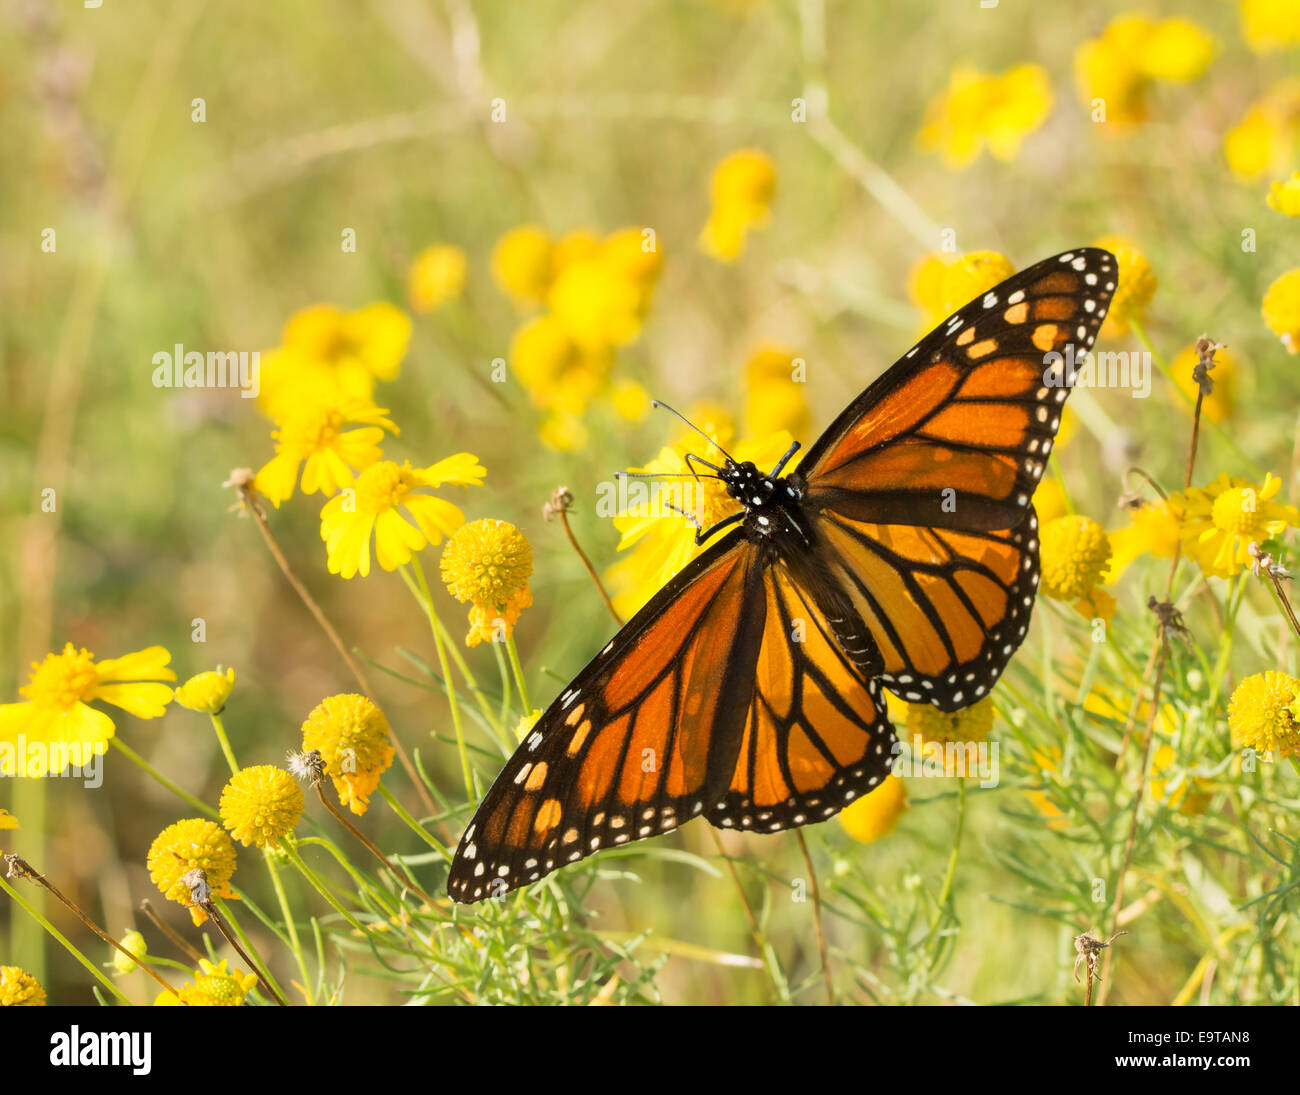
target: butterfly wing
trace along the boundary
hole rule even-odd
[[[885,777],[894,759],[894,738],[878,683],[863,675],[837,642],[830,622],[810,590],[809,560],[794,558],[767,566],[763,576],[763,638],[754,675],[754,692],[746,714],[741,748],[726,795],[710,805],[705,815],[714,825],[764,832],[773,832],[826,819],[875,786]]]
[[[449,874],[448,893],[457,901],[468,903],[503,894],[602,848],[665,832],[699,814],[724,793],[734,769],[764,630],[761,553],[737,529],[686,567],[635,616],[544,713],[498,777],[462,837]]]
[[[858,663],[882,665],[881,681],[907,698],[953,711],[976,701],[991,688],[1026,632],[1038,582],[1037,523],[1031,500],[1053,444],[1075,364],[1091,349],[1115,289],[1118,268],[1112,254],[1086,247],[1049,258],[1017,274],[972,302],[930,333],[851,404],[812,447],[794,477],[817,536],[814,552],[853,606],[834,627],[844,649],[869,648]]]

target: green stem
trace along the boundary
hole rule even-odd
[[[220,820],[217,811],[182,789],[159,772],[119,738],[115,736],[109,743],[117,749],[161,785],[213,820]]]
[[[59,943],[111,993],[124,1004],[131,1006],[131,1002],[105,974],[50,923],[33,905],[28,902],[0,875],[0,889],[6,894],[51,936]]]
[[[453,858],[448,849],[422,827],[419,823],[401,804],[382,782],[378,785],[380,793],[393,810],[421,839],[442,856],[449,861]]]
[[[420,577],[419,585],[405,565],[398,569],[414,596],[424,610],[431,629],[452,715],[467,797],[473,798],[473,785],[461,715],[447,655],[438,624],[436,613],[418,558],[414,556],[412,561],[415,571]]]
[[[210,718],[224,756],[231,770],[232,775],[237,775],[240,769],[234,754],[224,727],[224,723],[219,713],[210,713]]]
[[[286,855],[298,870],[340,915],[354,928],[367,937],[368,932],[364,925],[359,921],[344,907],[316,874],[310,869],[293,843],[286,839],[285,844]]]
[[[929,933],[932,937],[950,901],[963,834],[966,808],[966,781],[963,775],[958,780],[957,805],[957,820],[953,843],[938,900],[938,905],[931,923]]]
[[[284,918],[287,931],[303,982],[303,990],[308,1006],[313,1006],[315,1002],[312,982],[307,968],[306,957],[301,944],[285,890],[276,865],[273,852],[269,849],[264,851],[265,862]]]
[[[507,650],[517,686],[523,706],[523,715],[531,715],[532,708],[521,664],[513,635],[509,635],[506,641]]]

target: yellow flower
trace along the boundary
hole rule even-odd
[[[767,225],[776,184],[776,165],[768,154],[757,148],[744,148],[731,153],[716,165],[710,182],[711,212],[699,236],[699,246],[704,253],[724,263],[733,262],[743,254],[749,231]]]
[[[176,680],[176,674],[166,667],[172,656],[162,646],[153,646],[121,657],[96,663],[90,652],[67,643],[60,654],[49,653],[41,663],[33,663],[29,683],[19,690],[25,701],[0,705],[0,774],[38,777],[63,771],[70,764],[84,764],[93,755],[102,754],[116,730],[109,715],[88,705],[96,699],[115,705],[140,718],[160,718],[172,696],[172,687],[159,682]],[[25,738],[27,748],[23,757],[16,756],[19,737]]]
[[[221,712],[233,688],[236,673],[232,667],[223,673],[219,670],[200,673],[192,677],[174,691],[175,702],[188,709],[211,714],[216,714]]]
[[[642,385],[629,379],[615,380],[610,389],[610,401],[617,415],[623,420],[629,422],[639,422],[645,419],[651,410],[651,397]]]
[[[744,418],[746,432],[751,436],[767,436],[784,429],[797,438],[807,436],[810,428],[810,412],[804,397],[804,362],[797,352],[779,345],[762,345],[753,353],[746,367],[746,400]]]
[[[1115,603],[1109,594],[1097,588],[1110,561],[1111,547],[1107,535],[1097,522],[1083,515],[1075,514],[1056,518],[1041,528],[1041,592],[1051,598],[1074,603],[1077,610],[1089,618],[1099,616],[1105,619],[1113,618]]]
[[[902,779],[891,773],[876,788],[860,797],[846,807],[839,815],[841,825],[852,838],[862,843],[871,843],[888,835],[894,830],[908,806],[906,790]]]
[[[1300,130],[1300,79],[1290,78],[1277,83],[1260,99],[1250,105],[1239,123],[1225,135],[1224,146],[1225,156],[1232,171],[1242,181],[1251,182],[1269,174],[1281,174],[1291,169],[1297,134]]]
[[[1040,525],[1045,525],[1056,518],[1067,515],[1069,511],[1065,490],[1060,481],[1054,478],[1044,478],[1040,482],[1033,495],[1033,504]]]
[[[156,837],[148,852],[147,865],[152,880],[165,897],[189,908],[195,927],[207,920],[207,913],[193,902],[189,885],[184,880],[186,874],[195,868],[204,870],[213,896],[230,900],[237,897],[228,885],[236,867],[236,851],[229,837],[222,828],[210,820],[194,818],[178,821],[165,829]]]
[[[582,414],[607,384],[611,359],[608,347],[584,348],[573,339],[562,322],[549,313],[534,318],[516,332],[509,350],[511,369],[529,394],[534,404],[540,408],[574,416]]]
[[[529,714],[522,717],[516,725],[514,733],[517,741],[522,742],[532,730],[543,713],[539,708],[533,708]]]
[[[959,255],[931,254],[922,259],[913,269],[909,281],[909,296],[923,312],[922,328],[927,331],[968,303],[1015,273],[1015,267],[1004,255],[990,251],[976,251]]]
[[[382,774],[392,764],[394,753],[388,722],[380,709],[366,697],[354,693],[327,697],[310,714],[302,727],[304,751],[319,750],[340,801],[358,815],[366,813],[369,795],[377,788]]]
[[[1232,413],[1239,369],[1236,357],[1226,349],[1221,348],[1216,351],[1214,357],[1214,367],[1207,372],[1214,390],[1202,400],[1202,415],[1217,423],[1224,422]],[[1175,384],[1184,394],[1192,406],[1182,400],[1177,400],[1190,414],[1199,393],[1199,386],[1193,378],[1193,372],[1199,362],[1199,356],[1194,345],[1182,350],[1173,361],[1171,369]]]
[[[352,482],[353,472],[369,467],[382,457],[380,446],[385,429],[398,434],[397,426],[387,417],[388,412],[365,400],[334,394],[335,398],[305,396],[295,406],[276,418],[276,454],[257,474],[254,486],[277,507],[293,494],[301,467],[303,493],[310,494],[319,491],[329,498]]]
[[[1100,334],[1108,337],[1121,336],[1128,333],[1131,320],[1143,321],[1145,309],[1155,292],[1158,282],[1146,257],[1130,239],[1113,235],[1099,238],[1095,245],[1115,255],[1119,269],[1116,289]]]
[[[1130,525],[1108,533],[1111,546],[1111,558],[1104,581],[1111,583],[1117,581],[1124,571],[1141,555],[1146,554],[1161,558],[1172,558],[1179,542],[1180,532],[1179,517],[1171,510],[1167,501],[1163,500],[1156,503],[1144,503],[1131,511]]]
[[[596,354],[632,342],[639,334],[648,296],[642,285],[634,278],[617,276],[600,251],[593,256],[570,263],[559,273],[547,294],[547,304],[556,322],[582,353]]]
[[[19,828],[19,824],[16,817],[3,808],[0,808],[0,831],[7,830],[15,830]]]
[[[15,966],[0,965],[0,1006],[44,1006],[46,1002],[46,993],[34,976]]]
[[[363,470],[353,486],[329,501],[321,511],[321,535],[327,546],[329,571],[349,579],[359,574],[364,577],[370,573],[370,539],[373,531],[377,561],[383,569],[391,571],[408,562],[413,552],[440,541],[463,524],[465,515],[454,504],[433,496],[416,492],[421,488],[435,488],[449,484],[463,486],[480,485],[486,473],[474,455],[461,452],[425,468],[412,468],[409,462],[380,461]]]
[[[1244,678],[1234,691],[1229,706],[1229,726],[1233,745],[1238,748],[1250,748],[1263,753],[1277,753],[1280,759],[1300,754],[1300,680],[1283,672],[1267,671]]]
[[[1100,37],[1081,44],[1075,55],[1075,76],[1082,102],[1091,108],[1096,100],[1104,101],[1104,120],[1121,132],[1145,120],[1148,115],[1147,95],[1153,81],[1188,82],[1202,75],[1215,54],[1215,41],[1209,33],[1190,19],[1174,18],[1158,21],[1138,12],[1117,16],[1107,26]]]
[[[138,960],[145,958],[148,952],[146,939],[140,932],[133,930],[128,930],[119,941],[120,945],[136,959],[129,958],[120,951],[114,948],[112,952],[112,961],[114,969],[118,974],[125,975],[132,973],[137,968]]]
[[[169,991],[159,994],[155,1001],[155,1006],[241,1006],[249,991],[257,984],[257,976],[252,973],[244,974],[228,972],[226,959],[215,965],[206,959],[199,958],[200,969],[194,973],[192,984],[185,984],[174,994]]]
[[[585,448],[589,440],[589,432],[581,419],[573,415],[557,412],[546,417],[538,427],[539,438],[545,446],[559,452],[576,452]]]
[[[319,304],[294,313],[284,328],[281,346],[261,357],[259,405],[277,420],[303,400],[335,399],[340,395],[367,401],[372,397],[376,380],[395,380],[408,347],[412,326],[409,316],[388,302],[377,302],[347,314],[333,305]]]
[[[993,727],[995,713],[991,697],[986,697],[977,703],[956,712],[944,712],[930,704],[907,704],[906,729],[912,734],[919,734],[925,742],[948,743],[977,743],[986,740]]]
[[[703,549],[695,544],[695,527],[667,505],[687,510],[704,529],[740,508],[716,478],[695,479],[669,478],[646,488],[645,504],[639,504],[633,495],[630,508],[613,519],[622,535],[617,550],[631,553],[609,568],[606,575],[615,590],[614,605],[625,617],[631,615]],[[700,427],[731,451],[738,462],[751,461],[767,471],[787,452],[793,438],[783,430],[760,441],[743,440],[732,444],[730,423],[716,424],[697,418]],[[659,456],[642,467],[628,470],[675,475],[691,471],[683,457],[692,452],[713,464],[724,460],[720,451],[692,432],[660,450]],[[628,480],[628,484],[643,484],[647,481]]]
[[[1185,815],[1196,815],[1204,812],[1212,796],[1213,784],[1211,780],[1177,772],[1177,752],[1169,743],[1162,743],[1152,753],[1149,789],[1151,797],[1155,802],[1167,804],[1169,808]]]
[[[512,524],[498,519],[484,519],[463,525],[448,541],[441,558],[441,576],[448,590],[459,602],[472,604],[469,616],[470,626],[466,644],[473,646],[485,641],[500,641],[510,636],[522,610],[533,603],[528,583],[533,567],[532,547],[526,537]]]
[[[1196,487],[1170,495],[1169,509],[1180,520],[1183,551],[1197,562],[1205,575],[1228,578],[1251,564],[1249,544],[1261,543],[1300,523],[1300,515],[1294,507],[1271,501],[1281,488],[1281,480],[1269,473],[1262,487],[1224,473],[1202,488]]]
[[[491,263],[494,278],[502,289],[520,304],[536,304],[542,301],[551,282],[553,270],[552,244],[546,232],[537,225],[525,225],[507,232],[498,242],[492,254]]]
[[[1262,314],[1266,324],[1280,339],[1287,351],[1292,354],[1300,353],[1300,266],[1283,274],[1272,283],[1266,291],[1262,305]]]
[[[1267,199],[1268,205],[1273,209],[1290,217],[1300,217],[1300,171],[1296,171],[1286,181],[1273,181]]]
[[[1240,0],[1241,15],[1245,37],[1251,49],[1259,53],[1273,52],[1300,44],[1300,7],[1292,0]]]
[[[305,800],[301,788],[289,773],[269,764],[240,769],[225,786],[220,797],[219,810],[223,823],[236,839],[246,846],[255,845],[262,848],[278,848],[281,837],[293,832],[305,808]]]
[[[995,158],[1008,163],[1015,158],[1025,137],[1040,127],[1051,111],[1053,100],[1050,78],[1046,69],[1037,64],[1020,64],[999,75],[990,75],[966,66],[960,66],[953,71],[947,91],[930,102],[919,137],[922,148],[940,151],[947,167],[959,169],[969,166],[986,146]]]
[[[409,273],[409,292],[412,309],[419,314],[429,314],[461,295],[466,281],[467,261],[465,253],[460,248],[447,244],[438,244],[425,249],[414,260]]]

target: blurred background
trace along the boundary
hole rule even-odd
[[[928,255],[996,251],[1017,266],[1116,233],[1138,245],[1158,280],[1145,329],[1171,359],[1205,330],[1230,346],[1237,364],[1223,427],[1259,463],[1285,472],[1293,441],[1297,367],[1259,312],[1264,291],[1300,254],[1297,221],[1265,203],[1270,182],[1287,178],[1291,146],[1265,142],[1262,166],[1231,162],[1225,138],[1297,68],[1293,38],[1270,43],[1240,4],[1217,0],[1034,5],[1015,0],[874,5],[814,0],[545,0],[311,0],[78,4],[7,0],[0,4],[0,544],[0,687],[13,700],[33,661],[71,641],[103,658],[162,643],[181,679],[221,664],[239,672],[227,726],[245,763],[280,763],[310,708],[352,681],[222,486],[233,468],[263,466],[274,453],[270,421],[236,391],[155,388],[153,354],[173,349],[270,351],[296,311],[324,302],[349,312],[386,300],[411,316],[400,373],[374,395],[402,427],[385,453],[421,466],[469,450],[488,468],[484,487],[442,491],[473,517],[506,518],[534,544],[533,601],[516,632],[537,705],[544,706],[612,633],[612,624],[564,535],[540,511],[558,484],[574,491],[573,528],[601,572],[616,562],[619,530],[595,512],[595,487],[617,469],[644,464],[680,434],[678,424],[644,408],[643,394],[744,421],[756,353],[778,346],[807,361],[805,443],[933,321],[914,273]],[[596,394],[558,412],[517,359],[516,335],[540,310],[510,290],[498,242],[526,224],[550,238],[653,228],[660,264],[632,328],[603,348]],[[10,842],[116,933],[134,923],[140,897],[153,896],[143,857],[157,831],[181,815],[174,800],[110,752],[103,789],[88,793],[72,780],[0,781],[0,802],[23,822]],[[1018,824],[982,802],[961,902],[967,928],[947,976],[955,994],[984,1001],[1054,997],[1073,958],[1059,926],[989,898],[1017,886],[980,848],[1011,838]],[[1159,376],[1148,401],[1100,390],[1060,462],[1075,505],[1111,528],[1129,463],[1180,484],[1189,417],[1178,394]],[[406,670],[399,646],[433,659],[425,623],[393,574],[344,581],[326,572],[317,497],[298,494],[270,516],[287,556],[349,641],[378,663]],[[743,950],[746,936],[729,884],[655,864],[605,905],[619,924]],[[114,717],[123,740],[192,793],[213,801],[226,768],[200,716],[174,707],[160,720]],[[819,827],[832,858],[866,859],[882,890],[942,869],[950,832],[916,802],[892,840],[857,846],[832,824]],[[0,902],[0,960],[38,971],[53,1001],[89,1002],[86,974]],[[376,673],[389,721],[453,782],[456,755],[427,736],[447,731],[444,701]],[[762,975],[672,960],[660,980],[666,998],[696,1002],[761,998]],[[750,216],[728,238],[700,239],[728,192],[714,170],[737,150],[760,150]],[[1159,940],[1125,990],[1128,1002],[1166,1001],[1197,956],[1174,937]],[[1193,19],[1156,64],[1139,65],[1107,25],[1139,10],[1151,20]],[[412,263],[435,244],[464,255],[464,280],[412,297]],[[744,845],[786,876],[799,862],[788,837]],[[1030,64],[1021,84],[964,100],[970,69],[995,78]],[[458,633],[465,609],[436,589],[442,616]],[[1210,468],[1233,471],[1229,451],[1210,438]],[[815,959],[807,932],[786,941],[803,962]],[[1079,51],[1102,40],[1113,53],[1089,62]],[[497,679],[491,658],[467,651],[486,679]],[[669,838],[710,852],[703,833]],[[1292,141],[1297,117],[1271,112]],[[206,620],[206,643],[191,642],[193,620]],[[41,511],[44,489],[56,490],[57,512]]]

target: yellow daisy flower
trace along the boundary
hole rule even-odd
[[[768,344],[757,348],[745,367],[746,399],[744,414],[745,430],[749,436],[767,436],[783,430],[796,437],[807,437],[810,429],[810,412],[804,397],[804,382],[796,377],[796,362],[801,360],[797,352],[783,346]]]
[[[320,491],[328,498],[352,483],[353,472],[367,468],[382,457],[380,446],[385,429],[397,435],[399,429],[387,416],[388,412],[365,400],[341,396],[335,399],[307,399],[279,417],[272,435],[276,443],[276,454],[256,475],[254,486],[277,507],[292,495],[302,469],[301,486],[305,495]]]
[[[1280,758],[1300,755],[1300,680],[1283,672],[1267,671],[1244,678],[1234,691],[1229,704],[1229,726],[1233,745],[1237,748],[1251,748],[1263,753],[1277,753]]]
[[[1084,42],[1075,53],[1075,74],[1080,98],[1091,109],[1096,100],[1104,102],[1109,132],[1123,132],[1148,118],[1148,93],[1153,81],[1188,82],[1203,74],[1217,51],[1213,37],[1198,24],[1182,17],[1157,21],[1142,13],[1126,13],[1111,20],[1100,37]]]
[[[958,66],[952,74],[947,90],[929,103],[918,140],[924,149],[941,152],[946,167],[960,170],[972,164],[986,146],[995,158],[1005,162],[1014,160],[1025,137],[1042,126],[1053,106],[1053,96],[1049,74],[1041,65],[1021,64],[1000,75],[991,75],[967,66]]]
[[[585,448],[591,436],[582,420],[575,415],[558,412],[546,417],[540,424],[538,430],[539,439],[544,446],[558,452],[578,452]]]
[[[0,831],[7,830],[17,830],[19,827],[18,819],[4,808],[0,808]]]
[[[1014,265],[1002,254],[990,251],[975,251],[960,255],[930,254],[914,266],[909,279],[909,296],[923,314],[921,327],[925,333],[969,302],[1016,273]]]
[[[528,392],[533,403],[540,408],[571,416],[581,415],[606,386],[612,358],[608,347],[584,348],[570,334],[563,322],[547,312],[529,321],[516,332],[509,349],[509,360],[513,373]]]
[[[1290,78],[1278,82],[1261,98],[1249,106],[1239,123],[1227,132],[1224,139],[1224,153],[1231,170],[1241,181],[1252,182],[1271,174],[1281,174],[1292,169],[1297,136],[1300,132],[1300,79]]]
[[[1179,542],[1180,534],[1180,518],[1172,511],[1167,500],[1154,503],[1144,503],[1131,511],[1130,525],[1108,533],[1112,555],[1104,578],[1107,583],[1114,583],[1136,559],[1145,553],[1160,558],[1172,558]]]
[[[440,565],[442,579],[448,590],[459,602],[471,604],[467,645],[473,646],[485,641],[498,641],[510,637],[523,609],[533,604],[528,582],[533,570],[532,548],[526,537],[512,524],[498,519],[483,519],[463,525],[451,536],[443,552]]]
[[[451,502],[417,491],[447,485],[469,486],[481,484],[486,473],[474,455],[461,452],[425,468],[413,468],[408,461],[400,465],[385,459],[363,470],[352,487],[330,500],[321,511],[321,535],[327,546],[329,572],[350,579],[359,573],[363,578],[370,573],[370,540],[373,532],[377,562],[389,572],[410,561],[412,553],[439,542],[465,522],[463,512]]]
[[[609,398],[615,412],[622,420],[633,423],[643,421],[652,409],[652,398],[644,387],[635,381],[625,378],[614,381],[610,388]]]
[[[840,824],[852,838],[862,843],[872,843],[890,834],[896,827],[908,807],[906,790],[902,779],[891,773],[875,788],[848,805],[839,815]]]
[[[302,725],[303,751],[318,750],[321,755],[340,801],[358,815],[366,813],[369,797],[377,788],[383,773],[391,766],[394,754],[389,725],[382,711],[366,697],[356,694],[342,694],[325,698],[309,715]]]
[[[1288,216],[1295,217],[1300,217],[1300,170],[1292,174],[1290,178],[1284,181],[1274,181],[1271,185],[1267,200],[1268,205],[1273,209]]]
[[[1111,595],[1098,587],[1110,561],[1111,547],[1107,535],[1097,522],[1083,515],[1074,514],[1057,518],[1042,526],[1040,551],[1042,576],[1039,591],[1050,598],[1072,603],[1081,614],[1088,618],[1112,619],[1115,609],[1115,600]]]
[[[991,697],[986,697],[977,703],[956,712],[945,712],[930,704],[907,704],[906,727],[910,734],[920,735],[925,742],[946,743],[977,743],[987,740],[993,726],[995,713]]]
[[[1101,237],[1095,244],[1115,255],[1119,269],[1116,289],[1099,335],[1107,337],[1123,336],[1129,332],[1131,320],[1143,321],[1146,308],[1158,286],[1158,282],[1146,257],[1131,240],[1124,237],[1112,235]]]
[[[228,899],[237,898],[229,884],[236,865],[236,851],[229,837],[222,828],[210,820],[197,818],[178,821],[165,829],[156,837],[148,852],[147,865],[151,879],[165,897],[188,908],[195,927],[207,920],[207,913],[193,902],[190,887],[185,880],[185,874],[196,868],[204,870],[213,896]]]
[[[140,718],[160,718],[172,697],[172,687],[160,682],[176,680],[176,674],[166,667],[172,658],[166,649],[157,645],[117,658],[96,662],[91,653],[67,643],[61,653],[49,653],[41,663],[33,663],[29,683],[19,690],[25,701],[0,705],[0,775],[46,776],[48,765],[58,764],[48,774],[64,770],[69,764],[86,762],[91,755],[102,754],[116,730],[108,714],[88,706],[93,699],[110,703]],[[24,738],[28,747],[23,757],[17,757],[18,738]],[[46,748],[31,749],[38,743]]]
[[[254,973],[243,974],[228,971],[226,959],[215,965],[206,959],[199,958],[199,969],[194,973],[192,983],[185,984],[175,993],[168,991],[159,994],[155,1001],[155,1006],[241,1006],[250,990],[258,983]]]
[[[1180,520],[1183,551],[1197,562],[1205,575],[1228,578],[1250,565],[1249,544],[1263,542],[1282,533],[1286,528],[1300,526],[1300,515],[1295,507],[1272,502],[1281,487],[1281,479],[1268,473],[1262,486],[1223,473],[1204,487],[1194,487],[1170,496],[1169,509]]]
[[[255,845],[262,848],[278,848],[281,838],[294,830],[305,808],[305,800],[301,788],[289,773],[269,764],[240,769],[228,782],[220,795],[219,810],[223,825],[245,846]]]
[[[1240,11],[1245,38],[1251,49],[1258,53],[1268,53],[1300,45],[1300,7],[1292,0],[1240,0]]]
[[[1288,352],[1292,354],[1300,353],[1300,266],[1283,274],[1270,285],[1264,296],[1261,311],[1267,326],[1277,335]]]
[[[180,705],[190,710],[217,715],[222,711],[233,688],[235,679],[235,670],[229,667],[224,673],[219,670],[203,672],[192,677],[174,691],[174,699]]]
[[[656,473],[675,476],[646,487],[648,504],[617,515],[613,522],[622,535],[617,550],[630,553],[607,570],[607,577],[616,594],[612,598],[617,610],[626,617],[631,615],[703,549],[695,544],[696,527],[664,503],[673,498],[671,504],[690,512],[703,529],[740,508],[716,478],[686,479],[676,477],[691,470],[684,457],[692,452],[714,464],[724,460],[721,451],[692,432],[660,450],[659,456],[634,472]],[[782,458],[792,442],[790,434],[782,430],[760,441],[744,440],[732,443],[729,422],[720,431],[716,424],[696,419],[702,429],[729,450],[738,462],[751,461],[768,470]]]
[[[377,302],[353,312],[344,312],[333,305],[321,304],[298,311],[286,322],[280,347],[261,355],[259,406],[276,420],[303,401],[333,400],[341,396],[367,401],[372,398],[376,381],[396,379],[409,344],[412,327],[410,317],[389,302]]]
[[[465,286],[468,262],[464,251],[450,244],[438,244],[425,249],[416,257],[409,271],[409,297],[412,309],[418,314],[430,314],[460,296]]]
[[[46,1002],[46,993],[35,977],[16,966],[0,965],[0,1006],[44,1006]]]
[[[526,225],[508,231],[497,243],[491,258],[491,269],[496,283],[520,305],[537,305],[543,300],[553,277],[553,257],[551,240],[543,228],[535,225]]]
[[[744,148],[731,153],[716,165],[710,182],[711,212],[699,236],[699,247],[706,254],[723,263],[733,262],[743,254],[749,232],[767,225],[776,184],[776,164],[766,152],[755,148]]]

